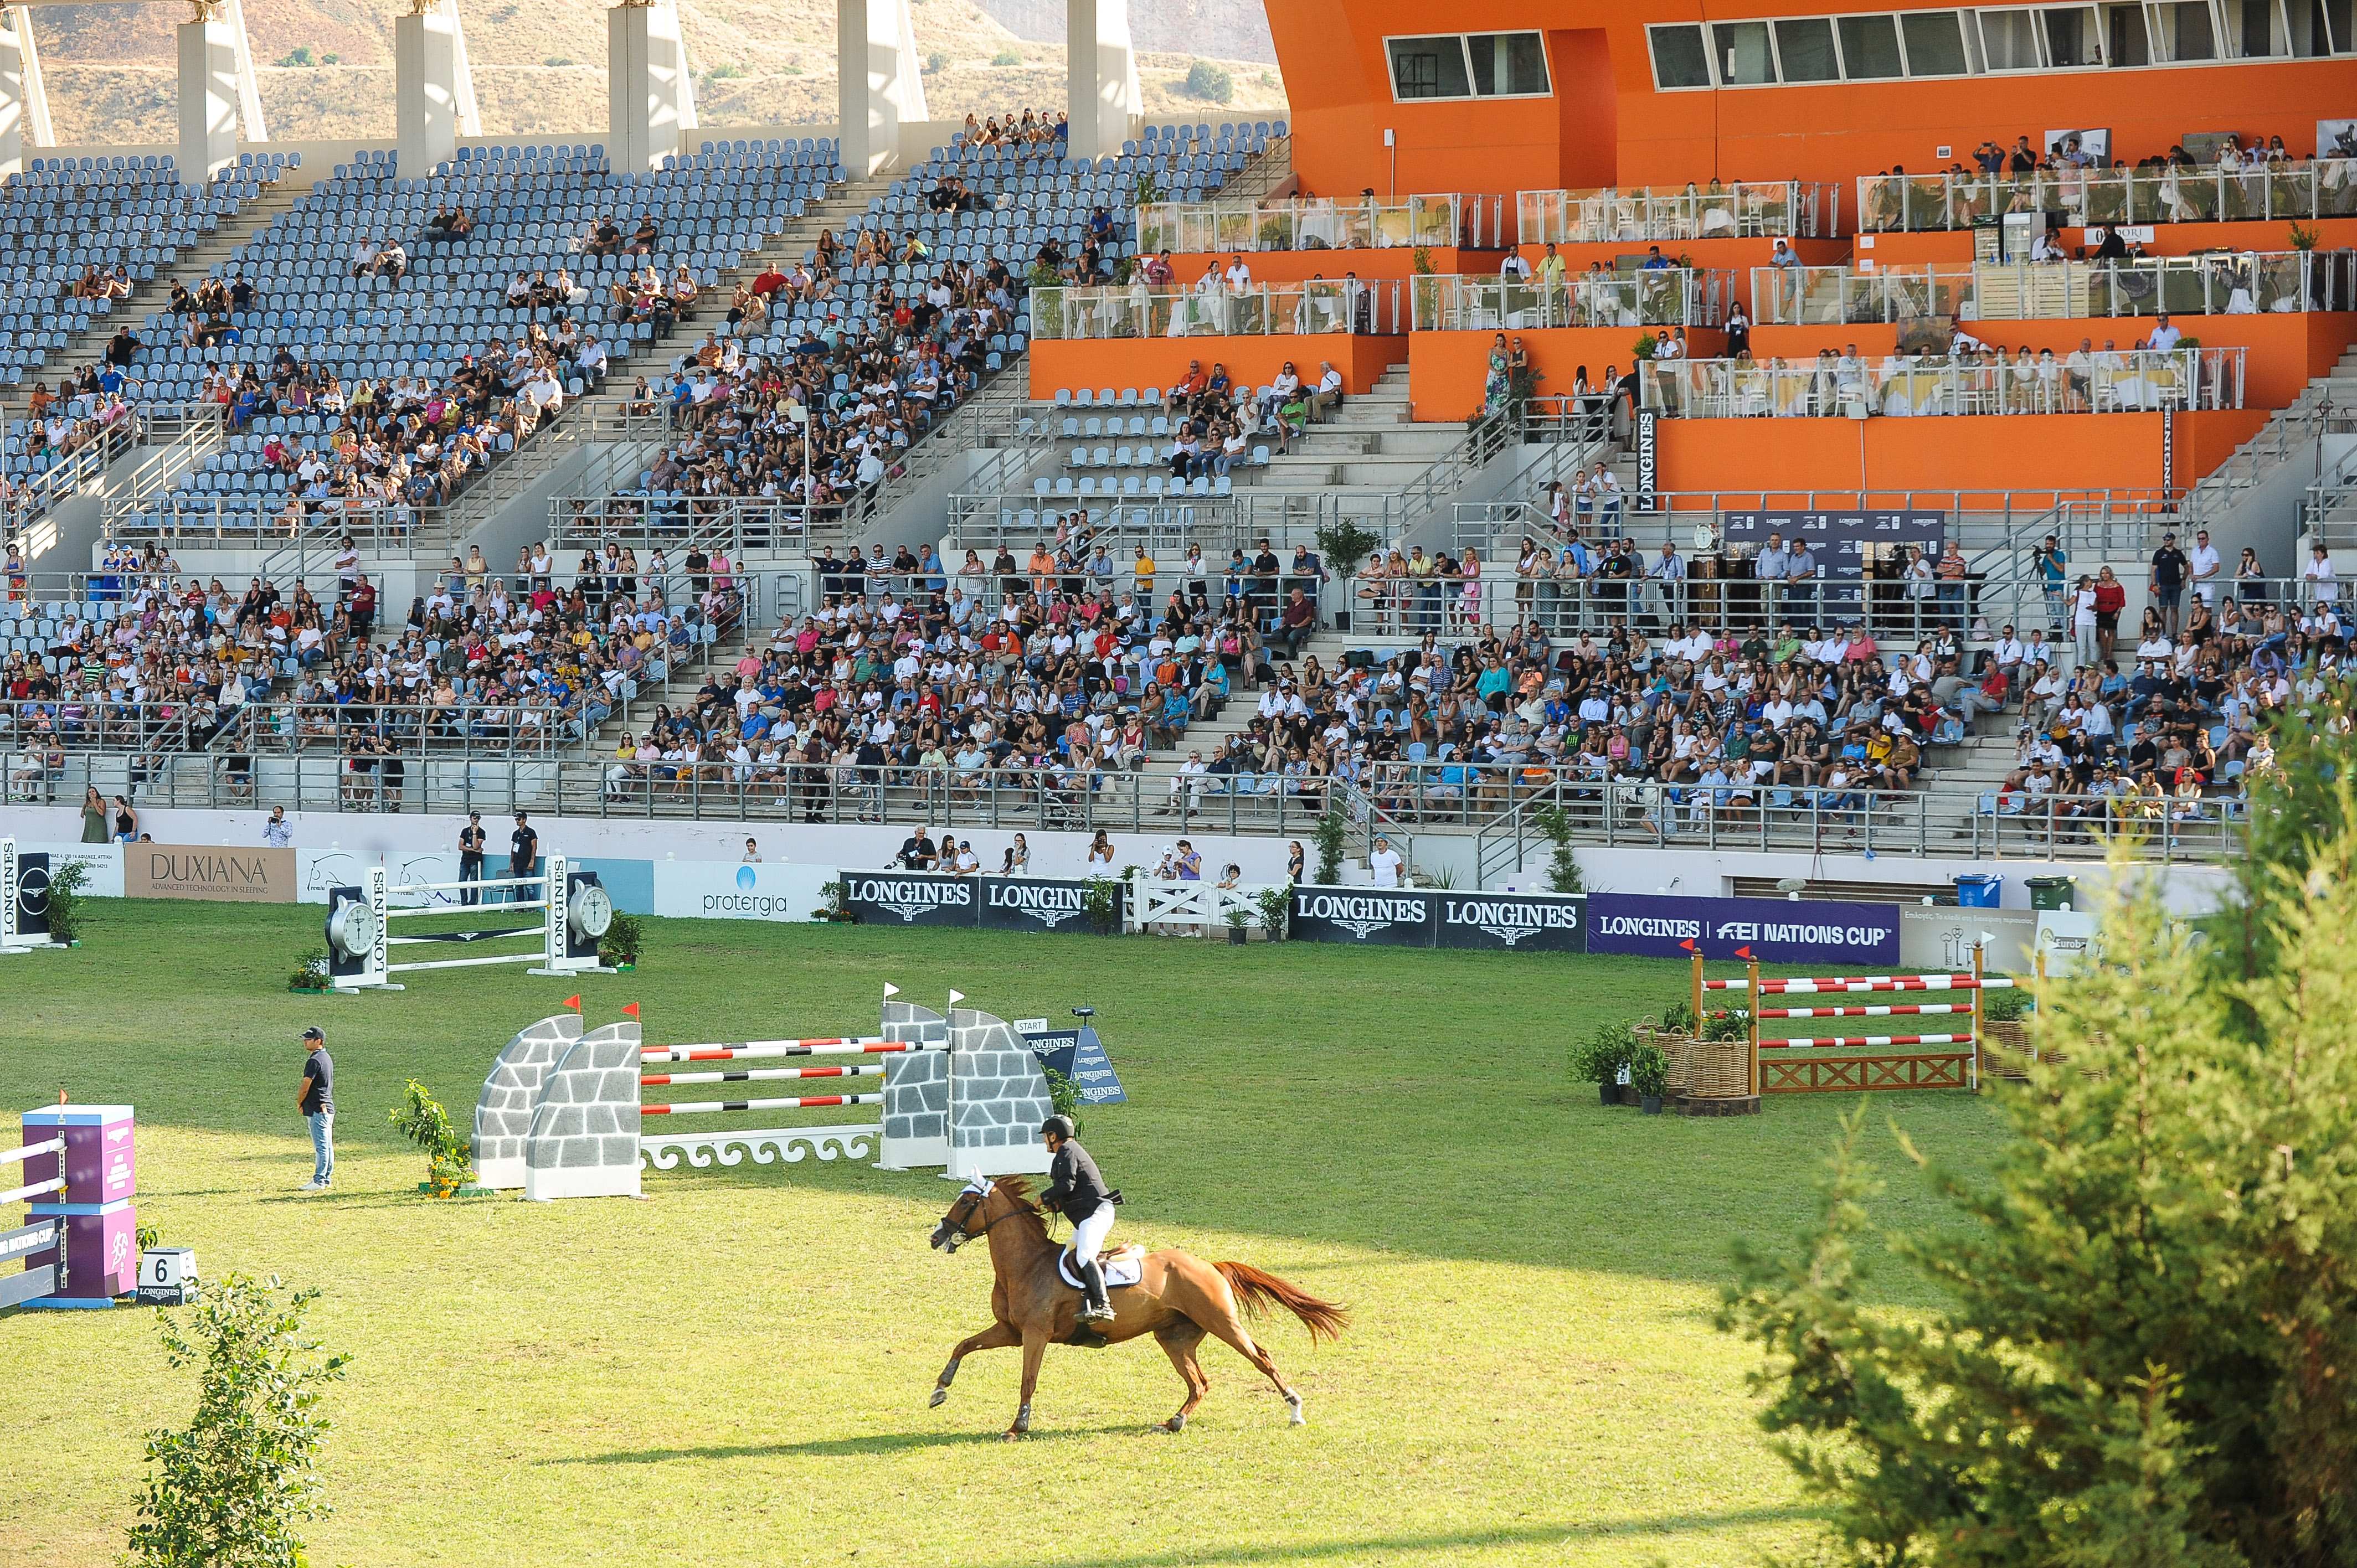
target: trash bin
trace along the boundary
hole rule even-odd
[[[1996,875],[1963,875],[1955,878],[1956,901],[1959,907],[1988,908],[1998,908],[2001,902],[2000,892],[2003,877]]]
[[[2032,908],[2039,910],[2064,910],[2074,908],[2075,878],[2067,876],[2035,876],[2027,879],[2026,883]]]

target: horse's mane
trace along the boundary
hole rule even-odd
[[[992,1184],[995,1192],[1012,1200],[1016,1206],[1017,1216],[1044,1239],[1048,1233],[1044,1216],[1030,1197],[1030,1185],[1025,1177],[1018,1176],[996,1177]]]

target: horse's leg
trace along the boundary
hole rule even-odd
[[[977,1350],[1012,1347],[1021,1342],[1021,1334],[1010,1324],[1000,1320],[986,1329],[967,1337],[955,1347],[942,1370],[929,1402],[929,1407],[938,1407],[945,1401],[961,1362],[965,1356]]]
[[[1299,1395],[1286,1383],[1272,1359],[1246,1330],[1240,1317],[1232,1312],[1217,1317],[1207,1326],[1210,1332],[1229,1345],[1266,1376],[1286,1402],[1290,1412],[1289,1424],[1306,1424],[1303,1402]]]
[[[1199,1405],[1209,1387],[1195,1352],[1206,1332],[1190,1319],[1178,1318],[1154,1332],[1186,1387],[1188,1395],[1181,1408],[1163,1425],[1173,1434],[1183,1430],[1188,1418]]]
[[[1047,1328],[1044,1324],[1024,1332],[1022,1338],[1024,1359],[1017,1414],[1004,1436],[1010,1442],[1026,1434],[1029,1432],[1032,1403],[1040,1368],[1048,1344]]]

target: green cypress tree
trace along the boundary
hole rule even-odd
[[[2344,774],[2303,795],[2326,836],[2271,840],[2281,858],[2251,878],[2231,928],[2250,940],[2212,942],[2164,912],[2150,888],[2107,911],[2101,965],[2042,991],[2035,1031],[2048,1062],[1995,1096],[2015,1135],[1986,1181],[1966,1181],[1911,1155],[1967,1220],[1963,1232],[1914,1230],[1884,1239],[1893,1258],[1940,1292],[1940,1309],[1901,1318],[1865,1304],[1858,1260],[1878,1184],[1857,1153],[1864,1110],[1843,1123],[1817,1227],[1790,1256],[1742,1255],[1720,1322],[1764,1347],[1762,1423],[1828,1513],[1835,1557],[1857,1564],[2087,1568],[2304,1568],[2357,1561],[2357,800]]]

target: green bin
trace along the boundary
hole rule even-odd
[[[2073,908],[2075,900],[2075,877],[2050,875],[2026,878],[2031,908],[2036,910],[2058,910]]]

